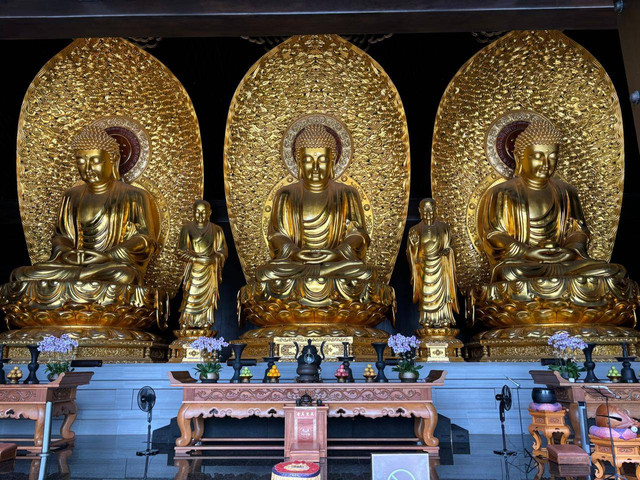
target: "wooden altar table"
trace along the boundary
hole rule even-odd
[[[371,418],[390,417],[414,417],[414,432],[421,445],[413,448],[438,456],[438,440],[433,435],[437,421],[437,412],[432,402],[431,387],[444,385],[446,371],[436,370],[430,372],[425,382],[413,383],[300,383],[199,383],[186,371],[167,372],[172,386],[183,388],[183,400],[177,416],[177,421],[181,435],[176,441],[175,454],[185,454],[190,451],[216,449],[200,443],[210,439],[204,439],[204,418],[219,417],[247,418],[253,415],[260,417],[284,417],[284,405],[295,405],[296,400],[306,393],[314,400],[321,400],[328,408],[328,417],[354,417],[358,415]]]
[[[89,384],[94,372],[70,372],[61,374],[55,381],[36,384],[0,384],[0,418],[11,418],[15,419],[24,418],[35,421],[35,431],[33,439],[33,445],[22,445],[18,442],[24,442],[26,438],[2,438],[0,441],[13,442],[18,443],[18,449],[38,453],[42,451],[43,438],[45,421],[45,408],[47,402],[52,402],[52,413],[53,417],[64,416],[60,431],[61,438],[51,440],[50,447],[54,448],[66,444],[73,444],[75,435],[71,428],[77,416],[76,391],[78,386]]]
[[[620,406],[628,410],[632,417],[640,418],[640,383],[618,383],[606,382],[594,383],[570,382],[562,377],[558,372],[546,370],[532,370],[530,373],[535,383],[544,385],[555,390],[557,401],[569,409],[569,416],[574,435],[574,444],[581,443],[579,404],[585,404],[587,418],[595,416],[595,411],[599,405],[605,403],[605,399],[596,391],[599,386],[606,394],[608,390],[620,398],[609,398],[609,404]]]

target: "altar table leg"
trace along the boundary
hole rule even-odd
[[[77,413],[69,413],[64,416],[64,419],[60,428],[60,432],[62,439],[69,440],[73,440],[75,437],[75,433],[70,430],[77,416]]]
[[[569,406],[569,418],[570,422],[574,435],[574,445],[581,446],[581,438],[580,415],[579,408],[577,402],[572,402]]]
[[[57,453],[58,461],[59,473],[64,474],[69,474],[70,472],[68,465],[68,459],[73,453],[73,448],[68,448]]]
[[[176,441],[176,446],[181,447],[185,447],[190,445],[192,441],[192,434],[191,419],[186,417],[186,414],[189,408],[189,404],[183,404],[179,410],[177,417],[177,423],[179,427],[181,435]]]
[[[35,420],[34,445],[37,446],[42,447],[44,434],[45,418],[45,405],[37,405],[36,410],[37,417]]]
[[[193,440],[195,442],[200,442],[204,434],[204,417],[200,415],[201,416],[194,417],[193,420],[194,427]]]
[[[418,419],[416,416],[415,422],[420,422],[414,424],[414,430],[418,430],[418,438],[422,441],[423,445],[434,447],[439,445],[439,440],[433,436],[436,427],[438,414],[434,405],[430,402],[426,404],[426,408],[429,412],[429,416]]]

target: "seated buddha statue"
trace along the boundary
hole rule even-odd
[[[256,280],[265,284],[269,295],[283,299],[294,293],[303,304],[315,305],[327,304],[334,288],[346,299],[356,299],[366,293],[365,284],[375,276],[374,270],[365,263],[366,251],[371,239],[366,231],[364,211],[356,188],[333,181],[333,163],[337,150],[336,139],[321,125],[310,125],[297,137],[294,148],[297,156],[300,175],[299,181],[276,191],[267,236],[272,261],[257,268]]]
[[[588,251],[590,236],[577,193],[573,186],[553,177],[558,162],[561,134],[547,121],[539,120],[531,123],[516,139],[514,154],[517,164],[514,177],[489,189],[482,198],[478,218],[478,231],[491,266],[493,282],[574,276],[597,277],[612,279],[626,277],[625,267],[589,258]]]
[[[56,228],[52,241],[52,252],[48,261],[18,268],[12,272],[11,281],[53,280],[71,282],[101,282],[115,284],[142,284],[148,262],[156,250],[159,227],[159,215],[153,198],[145,191],[120,180],[118,171],[120,155],[117,141],[102,129],[88,126],[74,137],[71,144],[79,174],[83,183],[66,191],[61,201]]]
[[[147,267],[158,247],[159,215],[154,199],[144,190],[121,181],[119,175],[120,150],[118,142],[103,129],[88,125],[72,139],[71,147],[82,183],[64,192],[60,205],[49,260],[29,266],[19,267],[12,272],[10,282],[0,287],[0,306],[12,329],[2,333],[1,341],[19,358],[24,354],[22,347],[39,342],[44,336],[66,333],[78,341],[82,351],[78,354],[112,361],[149,361],[162,358],[166,349],[159,337],[145,331],[153,322],[167,321],[166,292],[144,285],[144,279]]]
[[[366,255],[370,240],[366,227],[363,206],[357,190],[353,187],[334,180],[333,168],[338,148],[336,139],[323,124],[312,124],[305,127],[296,137],[293,148],[298,166],[299,180],[277,190],[274,196],[267,232],[267,238],[271,260],[257,268],[254,280],[241,290],[239,297],[240,316],[263,328],[247,332],[242,339],[246,341],[248,335],[253,337],[296,336],[316,336],[321,335],[346,336],[355,335],[353,327],[370,327],[380,322],[387,311],[395,306],[394,290],[378,277],[374,267],[366,263]],[[359,330],[363,336],[370,335],[386,338],[386,334],[375,329]]]
[[[488,189],[480,201],[477,220],[479,237],[491,267],[491,284],[474,287],[470,296],[474,317],[484,325],[495,328],[480,333],[467,345],[473,358],[488,358],[504,360],[535,360],[552,353],[546,339],[560,329],[589,341],[604,345],[600,351],[601,358],[616,357],[619,343],[640,344],[640,336],[633,330],[638,294],[637,284],[628,277],[624,267],[589,257],[588,248],[591,235],[575,187],[554,176],[561,151],[561,134],[547,120],[535,120],[516,138],[514,153],[516,164],[514,177]]]

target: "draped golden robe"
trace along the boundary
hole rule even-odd
[[[183,300],[180,309],[181,314],[180,323],[181,328],[207,328],[214,324],[214,314],[219,296],[219,287],[222,277],[222,271],[227,254],[227,247],[222,229],[217,225],[210,222],[201,231],[195,222],[191,222],[182,227],[179,243],[179,249],[185,253],[185,257],[188,261],[184,274]],[[197,257],[190,256],[192,251]]]
[[[159,230],[159,216],[155,202],[151,195],[144,190],[116,180],[106,196],[103,205],[95,211],[85,205],[85,197],[90,195],[86,184],[75,187],[65,192],[60,207],[57,225],[52,242],[52,254],[48,261],[16,269],[12,273],[11,281],[44,280],[76,281],[80,280],[124,284],[142,284],[148,263],[156,249]],[[82,265],[64,262],[63,255],[73,249],[97,252],[107,254],[112,260]]]
[[[262,284],[265,297],[286,298],[293,297],[305,304],[320,305],[331,301],[331,295],[336,291],[345,299],[362,300],[369,295],[368,285],[375,278],[375,271],[364,263],[370,239],[366,229],[364,213],[358,193],[354,188],[331,180],[326,188],[323,208],[314,216],[305,215],[304,186],[301,181],[281,189],[275,195],[268,233],[271,261],[257,268],[256,280]],[[295,249],[335,250],[340,252],[343,258],[337,261],[315,264],[296,261],[289,258]]]
[[[432,328],[444,328],[455,326],[453,311],[459,312],[455,281],[455,260],[454,253],[451,247],[451,231],[449,225],[439,220],[435,220],[431,225],[422,221],[410,229],[407,255],[412,273],[411,282],[413,286],[413,302],[419,302],[420,323],[423,327]]]
[[[552,193],[553,201],[549,210],[538,218],[530,218],[527,191],[523,180],[518,176],[488,189],[481,201],[478,214],[478,231],[492,269],[492,282],[529,279],[544,277],[586,276],[599,277],[624,277],[626,273],[624,267],[588,258],[587,250],[590,236],[577,193],[573,186],[554,178],[549,179],[548,185]],[[554,263],[546,263],[530,260],[523,257],[530,247],[542,247],[549,242],[553,242],[559,246],[577,252],[577,260]]]

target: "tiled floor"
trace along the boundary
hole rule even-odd
[[[47,479],[88,479],[219,480],[269,480],[272,465],[282,460],[275,451],[265,453],[241,451],[216,452],[217,459],[175,460],[170,445],[153,445],[162,449],[158,455],[151,457],[136,456],[136,451],[145,449],[144,436],[97,436],[78,436],[74,450],[52,455],[47,465]],[[508,447],[519,452],[505,463],[492,450],[502,448],[500,436],[490,435],[473,435],[468,446],[456,445],[454,450],[461,451],[467,448],[470,454],[452,454],[448,451],[442,450],[442,464],[436,469],[441,480],[523,480],[535,480],[538,472],[537,464],[522,453],[522,439],[518,436],[509,436]],[[367,480],[371,478],[369,456],[363,452],[361,458],[330,458],[326,467],[328,480]],[[7,472],[10,466],[0,464],[0,474],[0,480],[36,480],[40,459],[20,458],[14,462],[12,472]],[[67,467],[62,460],[67,456]],[[259,458],[262,454],[271,456]],[[551,478],[546,472],[544,478]]]

